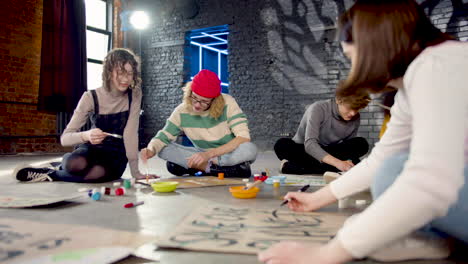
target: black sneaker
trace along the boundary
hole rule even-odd
[[[188,174],[188,169],[185,168],[177,164],[167,161],[166,164],[167,170],[172,174],[178,176],[182,176]]]
[[[302,167],[289,161],[284,161],[284,159],[281,163],[280,168],[280,172],[286,174],[292,174],[301,175],[305,174],[305,169]]]
[[[53,180],[50,176],[50,174],[55,171],[54,170],[47,168],[35,168],[29,165],[20,165],[15,169],[14,174],[15,176],[16,174],[16,178],[18,181],[29,182],[36,182],[49,181],[53,181]]]
[[[250,163],[248,162],[244,162],[233,166],[225,166],[211,165],[210,170],[210,174],[214,175],[216,176],[219,172],[223,173],[226,178],[234,177],[232,178],[247,178],[251,177],[251,172]]]

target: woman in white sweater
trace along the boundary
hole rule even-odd
[[[375,201],[366,210],[348,220],[335,238],[326,245],[315,247],[293,242],[282,242],[259,254],[259,260],[268,263],[343,263],[355,258],[369,257],[384,261],[395,261],[409,259],[446,258],[450,253],[446,240],[451,237],[468,244],[468,132],[468,43],[455,41],[434,27],[414,0],[359,0],[345,14],[352,25],[352,32],[355,51],[352,57],[352,68],[350,74],[337,91],[342,94],[351,94],[366,86],[370,92],[378,93],[388,84],[398,89],[387,130],[368,157],[329,185],[313,193],[288,193],[284,199],[290,199],[289,208],[295,211],[313,211],[370,187]]]

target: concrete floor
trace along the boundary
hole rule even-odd
[[[264,185],[257,198],[245,200],[233,198],[227,190],[226,186],[189,189],[179,189],[174,193],[167,195],[156,194],[146,188],[141,191],[132,190],[123,197],[116,199],[108,199],[102,202],[94,202],[86,197],[80,198],[72,204],[44,207],[32,209],[0,209],[0,216],[49,223],[72,224],[110,228],[126,231],[138,232],[149,235],[159,236],[176,227],[177,223],[197,206],[213,202],[227,205],[256,208],[273,208],[279,205],[281,197],[289,191],[297,189],[297,187],[281,187],[276,193],[270,185]],[[14,168],[21,163],[34,163],[38,164],[45,161],[59,161],[61,156],[56,154],[42,154],[38,155],[0,156],[0,185],[2,189],[0,195],[43,194],[65,195],[76,192],[78,188],[93,186],[89,184],[55,182],[49,182],[26,184],[19,184],[11,174]],[[221,254],[175,250],[161,250],[155,251],[150,247],[146,247],[141,252],[145,254],[149,252],[162,263],[172,264],[195,263],[258,263],[254,255]],[[260,154],[257,160],[252,167],[254,173],[269,169],[272,175],[278,175],[279,162],[273,152],[265,152]],[[167,172],[164,162],[158,158],[150,160],[150,173],[154,173],[165,178],[173,176]],[[145,201],[145,204],[132,210],[122,210],[122,204],[136,201]],[[130,257],[117,263],[150,263],[151,261],[143,258],[135,257]],[[428,262],[423,263],[467,263],[457,258],[452,260]],[[336,204],[323,209],[325,211],[339,211]],[[350,214],[359,210],[355,208],[340,210]],[[371,261],[365,260],[354,263],[375,263]],[[130,177],[128,168],[123,177]],[[97,185],[111,187],[112,183]],[[421,263],[423,262],[404,262],[408,263]],[[369,197],[364,195],[360,199]]]

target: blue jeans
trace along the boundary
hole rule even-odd
[[[248,162],[252,163],[255,161],[257,154],[257,149],[256,145],[250,142],[246,142],[239,145],[234,151],[230,152],[218,157],[218,165],[223,166],[231,166],[239,164],[244,162]],[[187,158],[196,153],[203,152],[207,151],[202,149],[194,147],[188,147],[184,146],[174,143],[170,143],[159,152],[158,156],[162,159],[176,164],[188,169],[187,162]]]
[[[446,215],[440,218],[435,219],[419,230],[431,236],[442,236],[447,235],[458,239],[468,244],[468,166],[465,166],[464,173],[464,185],[459,192],[459,197],[455,204],[452,205]],[[386,189],[390,187],[403,170],[405,164],[408,159],[409,153],[405,152],[393,156],[385,160],[380,169],[378,170],[371,188],[372,195],[374,200],[387,190]]]

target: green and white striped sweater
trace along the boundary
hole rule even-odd
[[[196,147],[207,150],[219,147],[227,143],[238,136],[250,139],[250,135],[247,118],[240,108],[235,100],[232,96],[226,94],[222,94],[225,101],[224,109],[222,115],[217,119],[212,118],[207,111],[196,113],[190,107],[183,103],[176,107],[171,115],[167,120],[164,128],[158,132],[148,145],[149,149],[157,153],[168,144],[173,141],[183,132]]]

